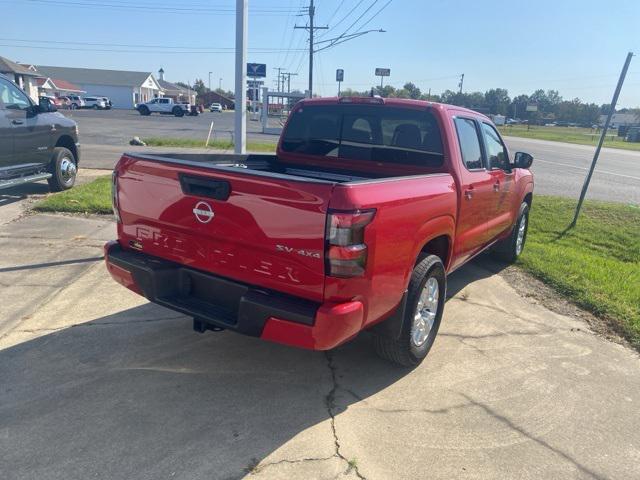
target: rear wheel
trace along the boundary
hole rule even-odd
[[[75,183],[77,171],[77,167],[76,160],[72,152],[66,148],[61,147],[54,148],[53,156],[50,167],[50,173],[52,173],[52,177],[48,179],[49,186],[51,191],[54,192],[66,190],[72,188]]]
[[[508,237],[497,244],[494,250],[496,256],[507,263],[514,263],[522,253],[526,241],[528,228],[529,208],[528,203],[523,202],[520,207],[518,216],[511,233]]]
[[[440,258],[434,255],[428,255],[418,262],[413,271],[409,285],[406,307],[400,335],[397,339],[390,334],[374,334],[374,347],[379,356],[404,367],[413,367],[417,365],[426,357],[434,342],[438,331],[443,313],[446,291],[446,278],[444,266]]]
[[[100,109],[98,108],[100,107],[96,104],[94,104],[93,108],[96,110]]]
[[[75,110],[79,107],[74,103],[73,102],[70,106],[71,111],[72,110]]]

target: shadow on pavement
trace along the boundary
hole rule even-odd
[[[314,428],[328,445],[323,451],[334,448],[330,422],[319,425],[344,409],[332,403],[335,379],[330,354],[294,349],[227,332],[200,334],[193,333],[188,319],[150,303],[56,332],[0,351],[0,448],[3,452],[4,478],[173,478],[240,478],[255,464],[307,429]],[[353,351],[351,357],[370,365],[370,376],[359,385],[359,397],[368,397],[394,383],[407,373],[375,357],[367,338],[359,338],[338,350]]]
[[[41,182],[39,183],[32,183],[0,190],[0,207],[14,203],[25,199],[32,195],[42,195],[50,192],[47,182]]]

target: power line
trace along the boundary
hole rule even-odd
[[[82,8],[143,11],[148,14],[159,13],[182,14],[192,14],[197,13],[203,15],[235,15],[235,9],[228,7],[200,7],[162,6],[157,6],[137,5],[113,3],[113,0],[108,3],[89,3],[81,1],[63,0],[24,0],[35,5],[49,5],[65,7]],[[284,16],[292,12],[281,7],[262,7],[251,10],[250,14],[264,16]],[[10,3],[15,6],[15,2],[11,0],[2,0],[3,3]]]
[[[362,25],[358,28],[362,29],[367,25],[385,9],[387,8],[387,6],[394,0],[388,0],[386,4],[385,4],[372,16]]]
[[[133,44],[106,43],[67,41],[26,39],[0,38],[0,41],[9,42],[32,43],[58,44],[63,45],[73,45],[109,47],[129,47],[142,49],[151,48],[182,49],[209,50],[235,51],[235,47],[197,47],[187,46],[165,45]],[[269,51],[273,51],[280,50],[284,51],[287,49],[281,49],[274,47],[258,47],[251,49],[255,52],[264,50]],[[300,50],[305,51],[305,49]]]
[[[64,50],[73,51],[96,52],[123,53],[131,53],[138,54],[142,53],[149,54],[201,54],[205,53],[218,54],[235,54],[235,49],[215,50],[153,50],[127,49],[92,48],[82,48],[63,46],[23,45],[0,44],[3,47],[34,49],[51,50]],[[283,49],[263,50],[258,50],[248,49],[251,51],[257,53],[268,54],[281,53]]]

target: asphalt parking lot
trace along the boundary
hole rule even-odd
[[[560,310],[544,297],[529,295],[540,288],[535,284],[521,284],[487,259],[481,259],[456,272],[450,279],[445,318],[429,359],[414,370],[402,370],[375,357],[366,334],[329,353],[294,349],[227,332],[199,334],[192,331],[189,318],[151,304],[110,280],[101,260],[101,245],[116,234],[111,219],[48,215],[16,215],[5,209],[16,203],[0,207],[0,369],[0,469],[3,479],[148,479],[327,478],[410,479],[420,478],[637,479],[640,462],[638,407],[640,400],[640,359],[635,352],[595,335],[584,320]]]
[[[83,163],[84,167],[112,169],[123,151],[155,151],[168,152],[181,150],[174,147],[148,149],[128,146],[132,136],[200,139],[204,146],[210,125],[213,120],[215,138],[225,140],[232,139],[233,123],[233,112],[215,113],[207,112],[196,117],[181,117],[154,115],[143,117],[133,110],[117,110],[104,111],[82,110],[62,112],[78,122],[83,146]],[[532,169],[536,177],[536,194],[578,197],[593,157],[595,147],[512,137],[505,137],[511,151],[526,151],[535,157]],[[604,148],[590,186],[588,198],[640,205],[640,152]],[[262,134],[260,122],[247,120],[248,141],[277,143],[278,136]],[[191,152],[205,152],[204,149],[190,149]]]

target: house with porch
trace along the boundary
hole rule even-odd
[[[18,63],[12,61],[4,57],[0,56],[0,72],[12,80],[30,96],[32,100],[37,103],[39,94],[37,82],[42,75]]]
[[[163,90],[154,76],[149,72],[129,71],[98,69],[63,67],[36,65],[35,69],[41,75],[53,79],[63,80],[77,86],[89,96],[104,96],[110,99],[114,108],[129,109],[135,108],[135,104],[147,102],[152,99],[163,95]]]

